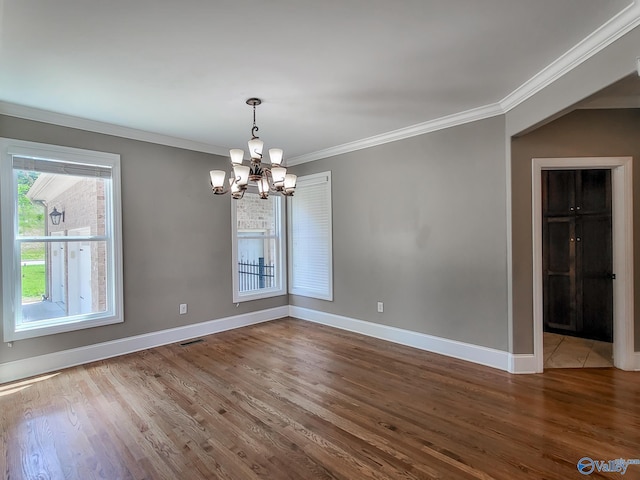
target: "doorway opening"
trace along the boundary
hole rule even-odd
[[[568,169],[564,170],[542,170],[543,299],[544,351],[544,368],[613,367],[612,355],[613,327],[613,284],[612,233],[611,169]]]
[[[545,158],[533,159],[533,193],[534,321],[534,354],[537,372],[544,371],[544,329],[545,319],[553,308],[557,308],[555,321],[551,321],[553,331],[575,337],[577,332],[585,328],[594,330],[589,324],[593,319],[585,318],[575,304],[576,297],[581,303],[585,292],[578,292],[577,282],[568,275],[555,275],[554,280],[545,275],[546,260],[543,255],[545,235],[549,235],[549,227],[543,235],[545,222],[543,182],[544,178],[549,178],[548,171],[570,171],[597,170],[610,173],[611,207],[611,271],[599,274],[602,278],[607,273],[616,277],[611,279],[611,294],[610,299],[612,311],[611,338],[613,342],[613,361],[615,366],[622,369],[633,369],[633,285],[632,194],[631,157],[586,157],[582,158]],[[577,238],[576,231],[581,234],[584,221],[570,212],[563,217],[556,215],[552,230],[574,234],[569,236],[569,243],[558,258],[563,261],[573,261],[574,269]],[[552,302],[544,303],[545,289],[547,296],[568,296],[574,300],[574,311],[562,311],[562,307],[554,307]],[[602,260],[596,252],[588,268],[592,267]],[[582,179],[590,174],[569,174],[564,179],[577,175]],[[588,287],[608,281],[603,278]],[[601,215],[594,215],[599,222],[605,221]],[[594,311],[593,305],[587,304],[587,310]],[[606,327],[599,327],[606,336]],[[563,176],[551,174],[557,179]],[[574,248],[570,244],[573,237]],[[570,258],[573,251],[574,259]]]

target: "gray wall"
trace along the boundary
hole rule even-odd
[[[214,168],[226,168],[228,160],[223,157],[9,117],[0,115],[0,136],[18,139],[121,154],[122,184],[125,323],[15,342],[12,349],[0,343],[0,363],[63,350],[279,306],[287,304],[287,296],[245,303],[236,308],[232,302],[231,259],[230,196],[214,197],[210,190],[208,172]],[[188,315],[178,316],[179,303],[188,303]]]
[[[504,117],[500,116],[294,167],[295,174],[301,175],[330,170],[332,174],[333,215],[334,302],[290,296],[290,304],[507,351],[509,346],[507,310],[506,197]],[[377,313],[377,301],[384,301],[384,313]]]
[[[533,277],[532,249],[531,158],[621,156],[634,156],[633,174],[634,191],[640,187],[640,110],[636,109],[615,110],[577,110],[532,132],[512,140],[512,212],[514,347],[514,353],[531,353],[533,349],[533,306],[532,301]],[[640,345],[640,195],[634,195],[634,244],[635,328],[635,339],[636,351]]]
[[[632,30],[553,82],[511,110],[506,113],[506,135],[510,137],[533,131],[537,128],[571,111],[572,105],[634,72],[640,43],[640,26]],[[531,192],[530,182],[525,186],[522,176],[526,173],[518,169],[512,173],[512,233],[513,252],[512,257],[512,353],[533,353],[532,286],[531,267],[526,266],[532,262],[531,243],[531,235],[527,236],[527,229],[531,230],[530,222],[531,208],[529,195],[529,211],[525,213],[522,204],[524,198],[520,190]],[[556,150],[571,150],[572,146],[564,144]],[[511,145],[507,143],[507,155],[511,157]],[[636,327],[636,346],[640,346],[640,341]],[[529,215],[529,226],[523,225]],[[605,155],[611,155],[610,149]]]

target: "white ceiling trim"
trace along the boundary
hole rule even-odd
[[[11,103],[0,101],[0,114],[72,128],[137,140],[195,151],[227,156],[229,152],[227,148],[170,136],[92,120]]]
[[[421,123],[411,126],[374,136],[311,153],[287,159],[287,165],[290,166],[313,161],[333,156],[392,142],[476,121],[499,115],[504,113],[500,105],[498,103],[480,107]]]
[[[587,37],[498,103],[492,104],[443,117],[383,134],[304,155],[288,159],[287,165],[295,165],[321,159],[432,132],[502,114],[507,112],[528,99],[636,27],[640,24],[640,5],[639,0],[635,0],[630,5]]]
[[[634,0],[634,2],[583,40],[503,99],[500,104],[506,113],[551,84],[570,71],[636,27],[640,24],[640,4],[638,0]]]
[[[287,165],[296,165],[404,139],[503,114],[525,101],[621,37],[640,24],[640,0],[634,2],[563,55],[499,102],[461,112],[389,132],[288,159]],[[229,155],[227,148],[190,140],[87,119],[0,101],[0,114],[110,135],[180,148],[225,156]]]

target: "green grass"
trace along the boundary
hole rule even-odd
[[[44,244],[40,243],[35,244],[23,244],[21,254],[21,261],[36,260],[45,260],[45,253]]]
[[[24,302],[28,301],[41,300],[43,294],[45,294],[45,264],[41,265],[26,265],[22,266],[22,301]]]

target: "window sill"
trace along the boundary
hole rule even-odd
[[[233,300],[234,303],[242,303],[244,302],[262,299],[280,296],[287,295],[286,289],[269,289],[267,290],[262,290],[258,292],[255,292],[243,294],[234,293]]]
[[[123,317],[111,316],[92,319],[81,319],[60,323],[53,323],[50,321],[43,325],[44,322],[35,322],[31,325],[27,324],[17,326],[15,330],[5,328],[4,341],[14,341],[74,331],[108,325],[124,322]]]

